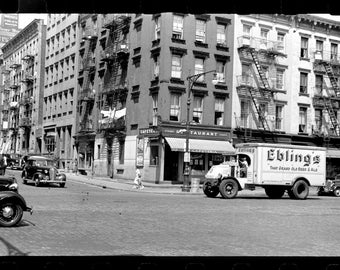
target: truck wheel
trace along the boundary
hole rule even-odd
[[[216,186],[212,186],[210,182],[209,181],[205,181],[203,184],[203,190],[204,194],[208,197],[214,198],[218,195],[219,191],[218,187]]]
[[[219,190],[223,198],[230,199],[236,197],[239,187],[238,189],[238,184],[235,180],[231,179],[225,179],[224,181],[223,179],[219,186]]]
[[[282,197],[285,191],[286,190],[280,187],[266,187],[265,190],[266,195],[270,198],[274,199],[278,199]]]
[[[291,190],[295,197],[295,199],[306,199],[309,193],[309,189],[308,184],[304,181],[302,180],[298,180],[293,186]]]
[[[333,192],[334,196],[339,197],[340,197],[340,188],[336,188]]]

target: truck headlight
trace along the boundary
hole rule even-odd
[[[49,174],[49,171],[48,170],[44,170],[44,174]]]

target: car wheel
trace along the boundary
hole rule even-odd
[[[336,188],[333,192],[334,196],[339,197],[340,197],[340,188]]]
[[[239,187],[238,189],[238,184],[235,180],[231,179],[225,179],[220,183],[219,190],[223,198],[230,199],[236,197]]]
[[[15,226],[21,219],[23,215],[23,211],[21,206],[17,204],[10,202],[6,202],[0,205],[0,225],[6,227]]]
[[[62,188],[65,187],[65,183],[61,183],[58,185]]]
[[[22,180],[23,184],[27,184],[26,175],[24,171],[22,174]]]
[[[285,191],[286,190],[280,187],[266,187],[265,190],[266,195],[270,198],[274,199],[278,199],[282,197]]]
[[[297,181],[296,181],[291,190],[292,190],[293,193],[295,197],[295,199],[306,199],[309,193],[309,188],[308,184],[304,181],[303,180],[299,180]]]
[[[213,198],[217,196],[219,192],[219,190],[217,186],[212,186],[210,182],[209,181],[205,181],[203,184],[203,191],[206,196],[209,197]]]

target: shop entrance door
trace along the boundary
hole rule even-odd
[[[176,152],[170,150],[172,149],[168,145],[165,146],[164,169],[164,180],[167,181],[178,181],[178,154],[180,153]]]

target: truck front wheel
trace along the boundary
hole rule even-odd
[[[239,189],[238,187],[238,183],[235,180],[231,179],[225,179],[220,183],[219,190],[223,198],[230,199],[234,198],[237,194]]]
[[[203,190],[204,194],[208,197],[214,198],[218,195],[219,191],[218,187],[216,186],[212,186],[210,182],[209,181],[205,181],[203,185]]]
[[[304,181],[303,180],[300,180],[296,181],[291,190],[293,195],[294,195],[295,199],[306,199],[309,193],[309,188],[308,184]]]
[[[265,190],[266,195],[270,198],[274,199],[278,199],[282,197],[285,192],[285,189],[280,187],[266,187]]]

